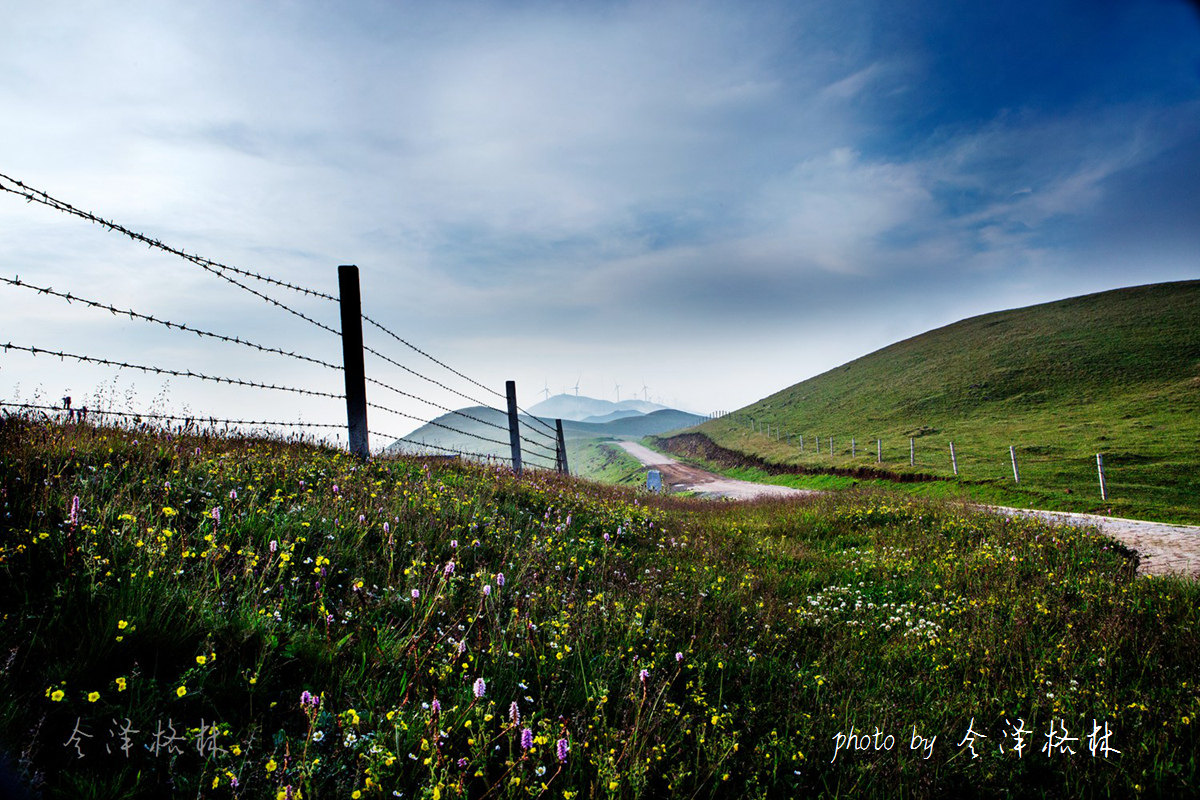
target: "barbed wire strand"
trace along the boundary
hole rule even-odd
[[[160,241],[130,230],[114,222],[78,209],[43,192],[32,188],[0,172],[0,181],[6,180],[22,188],[18,190],[0,183],[0,190],[23,197],[29,202],[35,202],[81,218],[125,235],[151,247],[182,258],[201,267],[228,282],[291,314],[338,336],[340,332],[225,274],[222,270],[234,272],[325,299],[338,300],[329,295],[300,287],[193,255],[165,244]]]
[[[499,392],[451,367],[447,364],[412,344],[367,315],[363,314],[362,319],[382,332],[414,351],[466,381],[498,397],[507,399],[505,394]],[[518,410],[536,420],[532,414],[518,406]],[[537,420],[552,433],[556,433],[549,425]],[[474,400],[477,404],[486,406],[487,404]],[[371,350],[377,355],[381,354]]]
[[[208,331],[191,326],[139,313],[129,309],[118,308],[111,305],[73,295],[71,292],[63,293],[47,287],[41,287],[23,281],[17,276],[13,279],[0,276],[0,281],[14,286],[32,289],[38,293],[59,297],[70,303],[79,302],[94,308],[108,311],[115,315],[124,316],[162,325],[166,327],[194,333],[202,337],[207,337],[242,345],[264,352],[278,354],[336,370],[342,371],[342,367],[319,359],[272,347],[262,345],[237,337],[233,337]]]
[[[509,431],[508,426],[481,419],[464,411],[452,409],[422,398],[373,378],[367,377],[366,382],[376,385],[400,395],[419,401],[444,411],[451,415],[460,416],[486,426],[505,432]],[[522,440],[535,446],[546,446],[521,435]]]
[[[345,424],[291,422],[259,420],[226,419],[209,416],[185,416],[161,414],[150,412],[123,412],[94,409],[83,406],[72,408],[0,401],[0,407],[19,408],[34,410],[52,411],[85,418],[93,415],[122,417],[137,419],[155,419],[199,424],[208,423],[214,427],[219,424],[232,425],[264,426],[268,425],[294,427],[345,429]]]
[[[201,266],[215,270],[225,270],[313,297],[338,302],[338,298],[326,293],[297,285],[247,270],[218,262],[168,246],[160,241],[130,230],[118,224],[86,211],[81,210],[42,191],[4,174],[0,173],[0,180],[7,181],[20,188],[15,190],[0,183],[0,190],[25,197],[27,201],[32,201],[81,218],[118,232],[150,246],[186,259]]]
[[[418,422],[447,430],[465,436],[509,448],[510,442],[494,439],[475,433],[458,429],[440,422],[428,420],[385,406],[371,402],[367,402],[368,408],[373,408],[407,418]],[[543,447],[535,442],[530,442],[530,444]]]
[[[33,347],[15,345],[10,342],[0,346],[7,352],[9,349],[28,352],[34,355],[43,354],[65,358],[71,358],[77,361],[137,370],[149,373],[171,375],[181,377],[191,377],[216,382],[262,389],[284,391],[304,395],[337,399],[345,399],[344,395],[256,382],[197,373],[190,370],[183,371],[160,367],[154,367],[136,364]]]
[[[485,459],[492,459],[502,461],[510,461],[511,459],[499,455],[471,452],[435,444],[429,444],[404,437],[395,436],[377,431],[369,431],[369,436],[403,442],[419,447],[435,449],[463,456]],[[422,455],[420,454],[404,453],[408,455]]]

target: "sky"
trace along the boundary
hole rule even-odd
[[[522,407],[565,390],[614,400],[634,393],[694,412],[731,410],[903,338],[974,315],[1125,286],[1200,277],[1200,12],[1185,0],[1056,0],[979,4],[947,0],[763,2],[113,2],[3,2],[0,47],[0,173],[189,253],[336,295],[338,264],[358,264],[366,315],[480,384],[469,383],[370,326],[366,343],[392,360],[462,393],[456,395],[368,353],[369,398],[371,430],[398,436],[469,398],[498,405],[505,380],[516,380]],[[0,192],[0,276],[341,364],[339,339],[184,261],[60,212]],[[335,393],[344,390],[338,371],[114,315],[0,283],[0,342]],[[66,396],[106,408],[333,424],[346,419],[339,401],[103,367],[11,350],[0,353],[0,401],[47,402]],[[255,288],[328,325],[339,327],[337,304],[256,283]]]

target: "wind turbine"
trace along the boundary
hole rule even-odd
[[[550,395],[550,392],[548,388],[548,380],[545,384],[544,388],[541,393],[544,393],[546,399],[548,399]]]
[[[620,384],[615,384],[617,402],[619,403],[620,402],[620,398],[619,394]]]
[[[581,372],[576,383],[573,388],[577,398],[579,395],[579,382],[582,376]]]
[[[644,398],[647,402],[649,401],[648,388],[643,382],[643,388]]]

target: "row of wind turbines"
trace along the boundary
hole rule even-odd
[[[579,397],[580,383],[583,374],[579,374],[576,383],[571,387],[564,387],[562,393],[566,394],[569,388],[574,391],[575,396]],[[648,402],[650,401],[649,388],[644,382],[641,391],[643,395],[642,399]],[[544,389],[538,392],[544,395],[544,399],[548,399],[551,395],[547,379],[544,384]],[[620,392],[621,384],[614,382],[614,387],[616,402],[620,402]],[[637,392],[635,391],[632,399],[637,399]],[[655,402],[661,401],[661,397],[656,397]]]

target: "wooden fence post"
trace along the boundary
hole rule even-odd
[[[1096,459],[1099,477],[1100,489],[1102,500],[1107,500],[1106,480],[1102,457],[1102,454],[1098,453],[1097,452]]]
[[[522,474],[522,469],[518,413],[516,396],[515,381],[509,380],[506,384],[507,405],[512,463],[514,472],[518,474]]]
[[[881,439],[877,439],[877,463],[880,464],[882,463],[882,452]]]
[[[556,419],[557,445],[557,457],[559,472],[563,474],[569,474],[569,470],[562,419]]]
[[[856,440],[852,436],[852,445],[851,450],[852,458],[856,457]]]
[[[910,467],[915,467],[915,441],[913,437],[910,437]]]
[[[345,387],[348,421],[348,438],[349,450],[354,456],[364,459],[369,458],[369,450],[361,310],[361,303],[358,270],[356,265],[339,265],[338,270],[339,294]]]
[[[949,445],[953,471],[955,476],[958,476],[958,470],[955,451],[953,441]]]
[[[1010,445],[1010,453],[1015,483],[1019,484],[1020,480],[1018,465],[1015,453],[1015,447]]]

